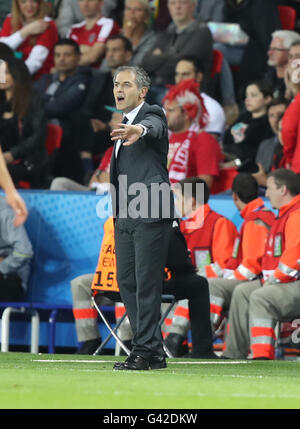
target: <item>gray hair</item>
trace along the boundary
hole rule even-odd
[[[288,30],[278,30],[272,33],[272,39],[274,38],[278,38],[282,40],[284,48],[285,49],[289,49],[294,42],[299,41],[300,41],[300,36],[297,32]]]
[[[139,90],[140,89],[145,87],[149,89],[151,85],[151,80],[150,78],[144,69],[138,66],[122,66],[117,68],[114,74],[113,79],[113,83],[115,83],[116,78],[119,73],[125,71],[129,71],[135,74],[135,78],[136,84]]]

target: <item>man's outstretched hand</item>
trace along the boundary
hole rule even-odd
[[[125,146],[129,146],[136,142],[141,136],[143,134],[144,130],[142,126],[140,125],[117,124],[117,128],[112,131],[110,135],[111,135],[111,140],[116,141],[120,139],[125,140],[123,144]]]

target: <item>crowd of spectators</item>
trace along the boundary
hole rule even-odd
[[[152,80],[146,101],[163,106],[168,123],[169,139],[168,167],[171,184],[181,182],[192,177],[205,182],[212,193],[216,179],[222,176],[222,170],[249,173],[258,187],[257,195],[265,195],[269,173],[278,169],[292,170],[296,175],[300,174],[300,116],[300,0],[274,0],[53,0],[1,0],[0,12],[0,143],[7,166],[16,187],[29,187],[35,189],[94,191],[107,188],[113,143],[110,138],[110,132],[122,119],[122,112],[116,109],[113,94],[113,73],[119,66],[134,65],[144,68]],[[52,153],[47,145],[50,125],[57,125],[62,131],[62,137],[56,150]],[[296,12],[296,21],[284,26],[279,6],[293,7]]]

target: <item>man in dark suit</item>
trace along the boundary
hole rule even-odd
[[[110,170],[110,181],[112,185],[113,208],[114,212],[117,270],[117,278],[122,299],[127,310],[133,334],[133,347],[130,355],[124,363],[114,365],[114,370],[143,370],[165,368],[166,364],[163,350],[161,333],[158,325],[163,281],[172,222],[174,202],[169,182],[167,166],[168,138],[167,121],[161,108],[155,105],[151,106],[144,102],[150,85],[150,79],[143,69],[136,67],[120,67],[114,74],[114,95],[117,108],[124,113],[123,123],[110,134],[116,143],[112,155]]]

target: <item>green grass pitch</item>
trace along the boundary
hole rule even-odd
[[[152,371],[121,372],[112,370],[114,361],[125,358],[110,356],[93,356],[33,354],[12,352],[8,353],[0,353],[0,408],[5,409],[151,409],[254,409],[300,409],[300,361],[232,361],[226,360],[212,361],[168,359],[168,369]]]

